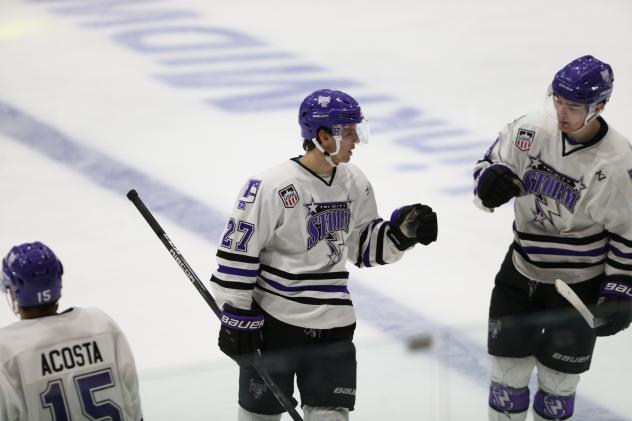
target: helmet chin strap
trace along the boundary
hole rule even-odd
[[[334,168],[338,166],[339,165],[335,163],[332,158],[337,155],[340,151],[340,140],[334,137],[334,138],[336,145],[336,151],[332,153],[329,152],[324,149],[320,143],[316,139],[312,139],[312,142],[316,148],[318,150],[322,153],[323,153],[325,160],[330,166],[334,167]]]
[[[582,126],[575,130],[567,133],[570,134],[576,133],[583,129],[589,124],[593,121],[599,116],[600,112],[596,110],[597,103],[596,103],[589,105],[587,115]]]

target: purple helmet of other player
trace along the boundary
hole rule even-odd
[[[330,158],[339,152],[343,129],[348,126],[354,125],[359,141],[364,144],[368,141],[368,125],[363,115],[361,107],[355,99],[346,93],[338,90],[320,89],[309,94],[302,102],[299,108],[298,119],[303,139],[312,141],[317,148],[326,155],[327,161],[334,165]],[[326,129],[334,138],[337,144],[336,152],[330,153],[323,150],[318,139],[318,131],[322,128]]]
[[[61,295],[63,267],[56,255],[45,245],[41,241],[14,246],[4,258],[2,264],[1,280],[5,292],[10,292],[9,295],[13,301],[13,310],[17,312],[17,307],[37,307],[56,303]]]
[[[554,95],[565,99],[569,101],[586,105],[587,109],[587,113],[584,124],[585,125],[599,114],[596,108],[598,104],[608,102],[612,92],[614,79],[612,69],[610,65],[599,60],[590,55],[586,55],[572,61],[556,73],[551,84],[551,91]]]

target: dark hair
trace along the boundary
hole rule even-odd
[[[314,144],[311,140],[305,139],[303,141],[303,148],[305,151],[309,151],[315,149],[315,145]]]
[[[315,146],[312,140],[306,139],[304,139],[303,144],[303,148],[305,151],[309,151],[315,149]],[[317,136],[319,136],[320,130],[324,130],[327,134],[332,135],[332,131],[329,128],[320,126],[317,131]],[[320,141],[321,140],[317,139],[316,140],[320,142]]]

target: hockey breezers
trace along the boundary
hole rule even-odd
[[[169,252],[173,258],[183,271],[218,318],[219,320],[221,312],[214,298],[203,284],[185,259],[162,228],[134,189],[127,192],[127,197],[135,206]],[[257,372],[285,410],[286,410],[294,421],[304,421],[298,413],[289,399],[279,387],[272,379],[262,363],[260,350],[257,350],[253,359],[253,366]]]
[[[564,281],[557,279],[555,282],[555,287],[558,293],[564,297],[580,314],[591,328],[595,328],[605,324],[605,321],[597,317],[595,317],[581,299]]]

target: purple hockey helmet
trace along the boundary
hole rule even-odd
[[[61,295],[63,267],[61,263],[52,251],[45,245],[40,242],[32,242],[13,247],[3,259],[1,278],[4,289],[11,290],[15,301],[20,307],[33,307],[56,303]]]
[[[590,55],[586,55],[575,60],[565,66],[559,71],[555,75],[551,85],[552,93],[573,102],[590,105],[608,101],[612,92],[614,79],[612,69],[610,65],[599,60]]]
[[[361,108],[357,101],[349,95],[341,91],[325,89],[321,89],[309,94],[302,102],[299,108],[298,120],[301,127],[301,132],[303,139],[311,140],[317,137],[318,129],[322,127],[326,128],[333,132],[333,126],[340,125],[358,124],[362,122],[363,116]]]

